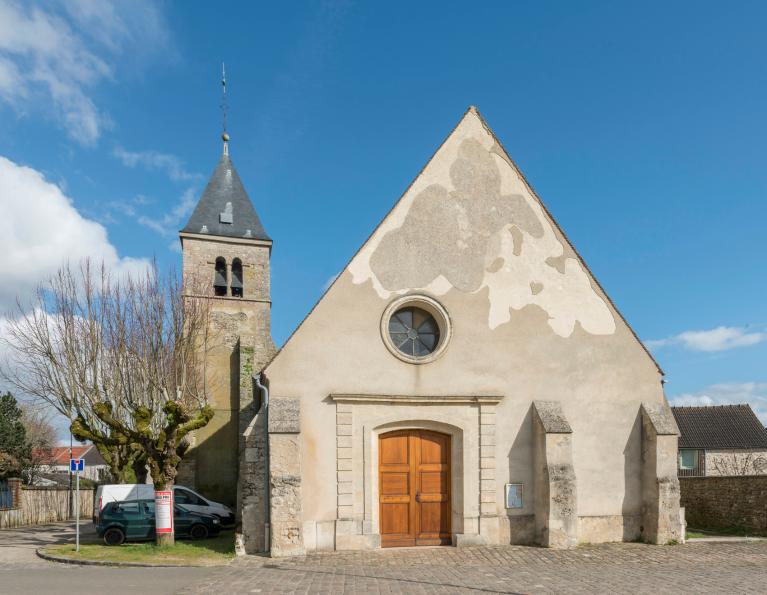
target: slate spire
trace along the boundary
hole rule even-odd
[[[221,137],[223,141],[223,154],[189,220],[180,233],[203,234],[214,236],[271,241],[264,228],[229,156],[229,135],[227,129],[227,105],[225,68],[222,64],[222,93],[223,131]]]

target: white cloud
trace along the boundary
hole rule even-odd
[[[670,404],[674,406],[706,406],[736,404],[743,404],[748,403],[762,422],[767,425],[767,383],[749,382],[747,383],[722,383],[712,385],[697,393],[683,393],[670,398]]]
[[[137,151],[129,151],[118,145],[113,151],[113,155],[127,167],[141,167],[153,171],[162,171],[171,181],[193,183],[186,190],[170,211],[160,216],[152,216],[145,213],[138,213],[134,206],[141,203],[134,199],[131,204],[123,204],[118,210],[136,219],[138,223],[165,237],[170,237],[175,235],[184,218],[189,215],[196,204],[197,194],[197,183],[203,178],[200,174],[187,171],[183,161],[175,155],[162,153],[153,150]],[[169,247],[172,251],[180,251],[172,242]]]
[[[142,270],[150,263],[145,259],[119,256],[116,247],[108,240],[107,231],[101,224],[82,216],[58,186],[48,181],[36,170],[0,157],[0,202],[3,214],[0,218],[0,301],[0,315],[13,309],[17,295],[24,301],[30,296],[38,284],[53,273],[67,261],[74,263],[86,257],[103,262],[117,274]]]
[[[129,151],[118,145],[113,151],[113,155],[119,159],[125,166],[133,168],[140,165],[149,170],[154,170],[163,172],[173,181],[198,181],[202,176],[196,173],[191,173],[186,170],[183,161],[174,155],[161,153],[152,150],[135,152]]]
[[[115,60],[130,50],[132,64],[137,62],[136,56],[153,52],[167,45],[168,36],[162,14],[151,0],[133,0],[129,2],[102,0],[72,0],[59,4],[0,0],[0,98],[23,115],[39,99],[43,100],[46,108],[74,140],[84,145],[93,145],[111,122],[109,116],[95,104],[90,95],[94,86],[103,81],[114,79]]]
[[[189,215],[196,204],[196,191],[195,187],[189,187],[182,195],[171,211],[158,218],[154,218],[147,215],[141,215],[137,217],[138,223],[164,236],[169,237],[175,235],[178,231],[178,227],[187,215]]]
[[[721,326],[710,330],[688,331],[663,339],[645,341],[648,348],[655,349],[672,345],[680,345],[691,351],[716,352],[742,347],[752,346],[767,340],[767,332],[751,331],[744,327],[729,327]]]

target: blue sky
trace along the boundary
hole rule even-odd
[[[154,256],[165,266],[180,266],[177,235],[221,153],[220,66],[226,60],[229,85],[231,155],[274,244],[272,264],[273,335],[281,344],[408,185],[469,105],[477,106],[639,336],[648,343],[667,374],[667,396],[680,404],[750,402],[767,423],[767,320],[764,254],[767,178],[767,65],[767,6],[763,3],[663,2],[486,2],[469,8],[458,2],[155,3],[150,1],[41,3],[0,0],[0,248],[6,256],[0,267],[0,305],[5,310],[66,258],[97,255],[116,268],[131,268]]]

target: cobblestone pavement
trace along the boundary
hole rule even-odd
[[[216,569],[202,581],[184,589],[180,593],[286,593],[599,593],[729,593],[767,593],[767,541],[741,543],[692,543],[676,546],[651,546],[640,544],[611,544],[580,547],[564,551],[515,546],[463,548],[420,548],[341,553],[315,554],[304,558],[279,560],[256,557],[240,558],[227,567]]]

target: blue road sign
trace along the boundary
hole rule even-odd
[[[70,471],[74,472],[77,471],[81,472],[84,471],[84,459],[80,458],[81,459],[70,458]]]

